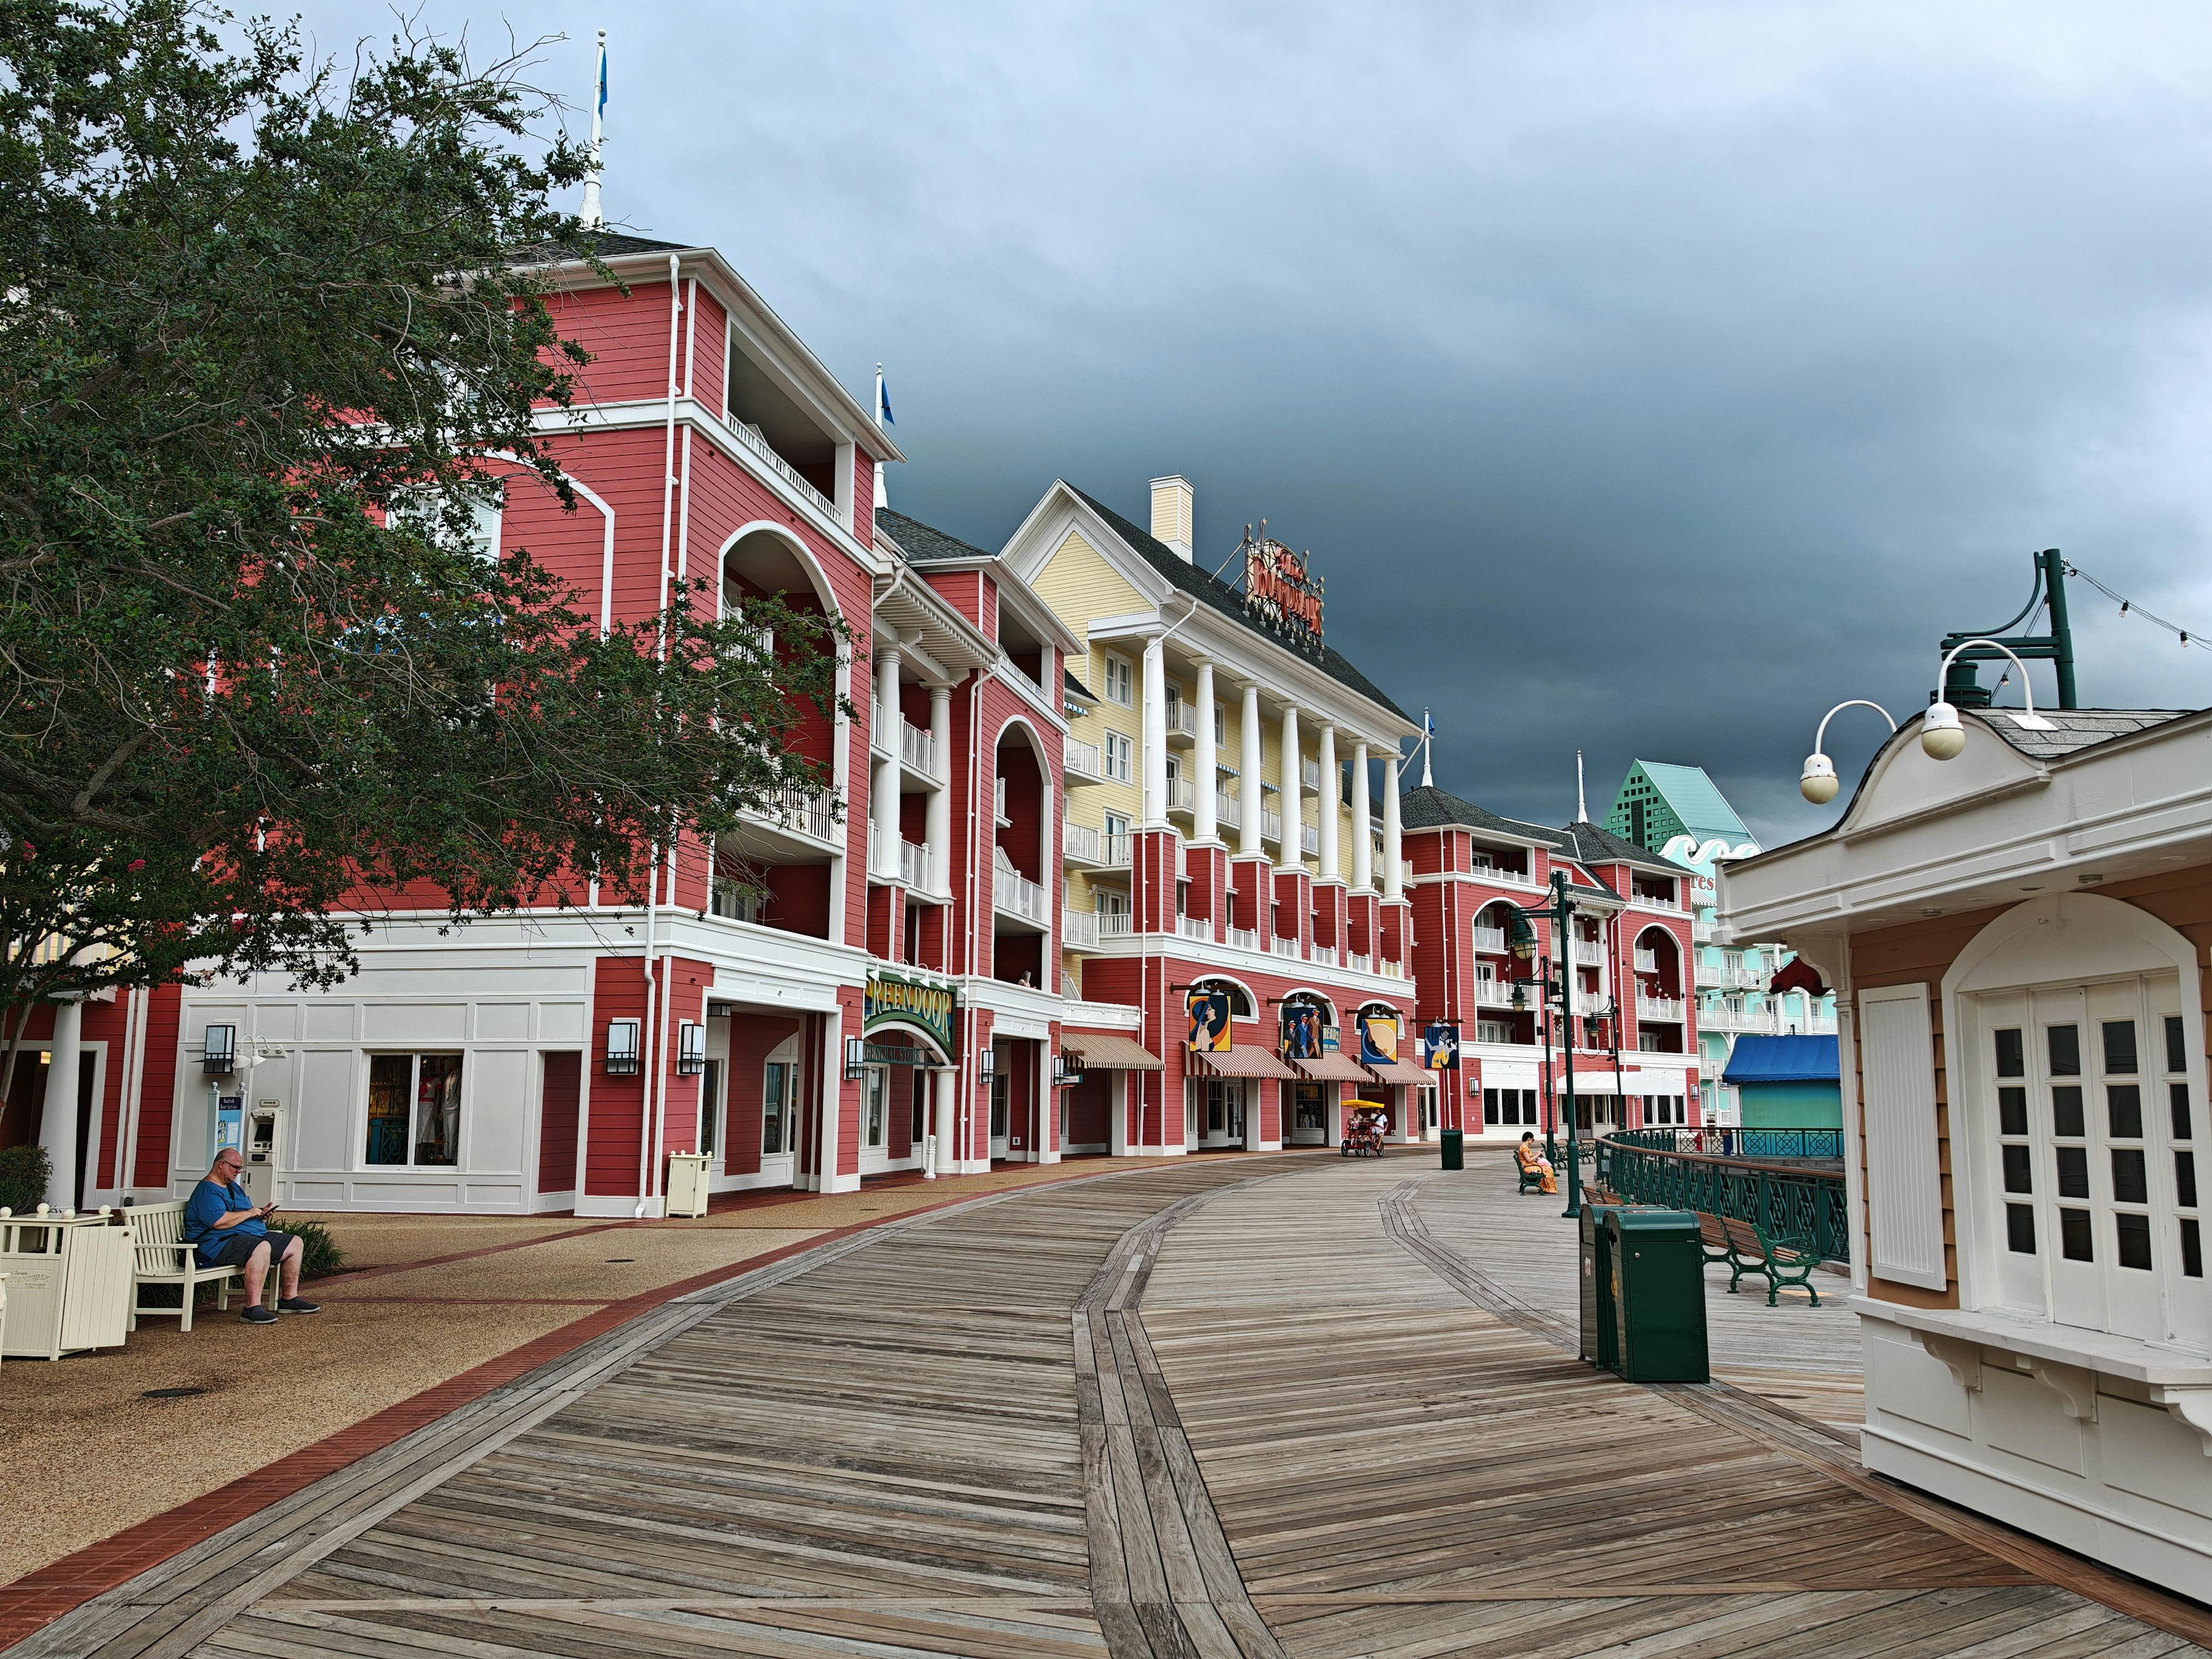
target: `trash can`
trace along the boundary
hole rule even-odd
[[[671,1217],[703,1217],[708,1212],[711,1156],[706,1153],[677,1153],[670,1154],[666,1195],[666,1214]]]
[[[1600,1369],[1617,1370],[1614,1325],[1612,1251],[1613,1206],[1584,1203],[1579,1213],[1580,1262],[1580,1357]]]
[[[1447,1170],[1461,1170],[1464,1169],[1463,1152],[1463,1131],[1448,1127],[1441,1131],[1441,1169]]]
[[[1607,1212],[1603,1237],[1609,1244],[1613,1366],[1626,1380],[1641,1382],[1705,1382],[1710,1380],[1702,1243],[1696,1214],[1680,1211],[1625,1207]]]

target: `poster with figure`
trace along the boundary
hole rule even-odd
[[[1395,1063],[1398,1058],[1399,1022],[1394,1012],[1363,1012],[1357,1019],[1360,1044],[1358,1058],[1363,1064],[1372,1066]]]
[[[1318,1059],[1322,1053],[1322,1012],[1316,1004],[1285,1004],[1282,1012],[1282,1054],[1286,1058],[1306,1060]]]
[[[1196,987],[1186,993],[1186,1009],[1189,1023],[1185,1046],[1194,1052],[1226,1052],[1231,1048],[1231,997],[1226,988]]]
[[[1457,1069],[1460,1062],[1460,1033],[1458,1025],[1452,1023],[1432,1023],[1425,1026],[1422,1037],[1422,1065],[1426,1070]]]

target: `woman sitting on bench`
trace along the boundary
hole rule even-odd
[[[1536,1144],[1533,1132],[1525,1133],[1515,1152],[1517,1164],[1523,1178],[1524,1189],[1528,1176],[1539,1177],[1538,1191],[1546,1194],[1556,1194],[1558,1190],[1553,1167],[1542,1155]]]

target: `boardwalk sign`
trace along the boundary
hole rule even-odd
[[[1186,994],[1186,1010],[1189,1024],[1185,1044],[1191,1052],[1227,1052],[1232,1045],[1231,993],[1225,988],[1194,986]]]
[[[1311,1003],[1285,1003],[1281,1014],[1281,1053],[1285,1058],[1311,1060],[1319,1058],[1322,1053],[1323,1012],[1318,1005]]]
[[[896,1028],[920,1030],[932,1039],[948,1060],[956,1053],[954,1030],[957,1011],[957,997],[950,987],[915,977],[885,971],[869,973],[864,991],[863,1032],[871,1036],[880,1030]]]
[[[1245,608],[1249,617],[1268,631],[1313,651],[1320,650],[1322,636],[1322,583],[1310,573],[1307,557],[1270,538],[1247,541],[1245,547]]]

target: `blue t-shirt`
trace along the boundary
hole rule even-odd
[[[235,1237],[264,1237],[268,1232],[264,1221],[256,1215],[224,1230],[215,1225],[225,1213],[257,1208],[254,1199],[236,1182],[223,1184],[205,1177],[197,1186],[185,1209],[184,1240],[195,1244],[202,1265],[210,1265],[228,1241]]]

